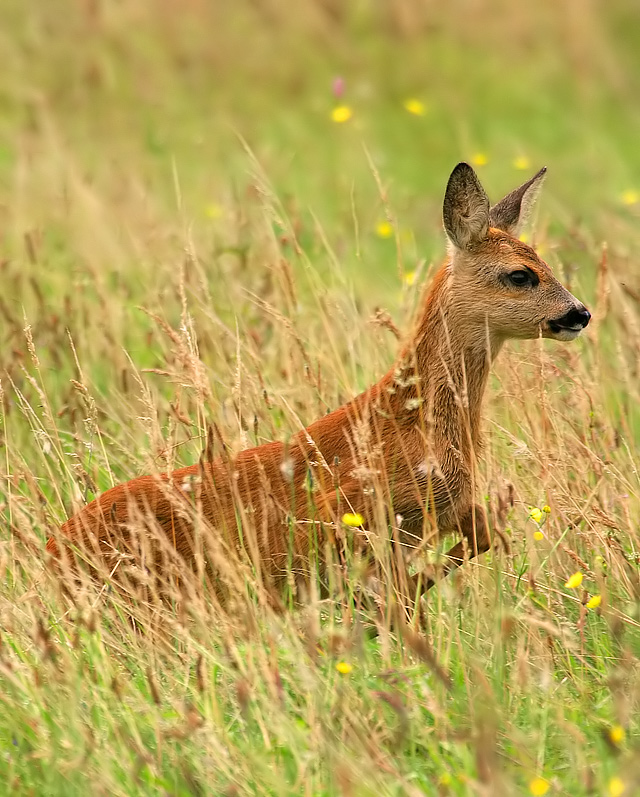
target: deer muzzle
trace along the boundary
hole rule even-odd
[[[585,306],[580,303],[575,306],[560,318],[548,321],[548,325],[551,332],[560,339],[567,340],[577,337],[580,333],[588,324],[592,316]]]

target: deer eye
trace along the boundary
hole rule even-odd
[[[532,276],[529,271],[523,270],[518,270],[511,272],[508,276],[509,281],[514,285],[519,287],[527,285],[534,283],[533,282]]]

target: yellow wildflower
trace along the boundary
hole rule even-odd
[[[404,273],[403,277],[403,281],[406,286],[410,287],[414,285],[416,276],[416,272],[413,270]]]
[[[409,98],[404,103],[404,108],[410,113],[417,116],[424,116],[427,110],[425,104],[421,101],[414,98]]]
[[[447,786],[451,784],[452,780],[451,775],[447,772],[445,772],[440,776],[438,781],[440,785]]]
[[[208,218],[212,219],[216,219],[220,218],[223,214],[223,210],[220,205],[215,203],[211,203],[205,207],[205,214]]]
[[[616,776],[610,779],[608,786],[609,797],[620,797],[625,793],[626,787],[622,779]]]
[[[551,512],[551,508],[549,505],[545,505],[542,507],[542,511],[547,514],[550,514]]]
[[[543,797],[548,791],[550,787],[549,782],[545,779],[541,777],[535,777],[530,781],[529,786],[529,790],[531,794],[537,797]]]
[[[598,595],[594,595],[587,601],[586,606],[589,609],[594,609],[599,607],[601,603],[602,599],[602,595],[596,594]]]
[[[349,663],[345,661],[339,661],[336,665],[336,669],[339,673],[343,675],[347,675],[351,673],[354,667]]]
[[[489,159],[485,153],[481,152],[476,152],[471,158],[471,163],[475,166],[483,166],[487,164]]]
[[[534,532],[533,536],[535,541],[540,541],[544,539],[544,535],[542,531],[538,530]]]
[[[521,156],[514,159],[513,163],[513,167],[518,170],[526,170],[530,168],[530,160],[525,156]]]
[[[640,203],[640,193],[632,189],[628,189],[623,191],[620,197],[621,202],[625,205],[630,206]]]
[[[619,725],[613,725],[609,730],[608,735],[611,742],[616,745],[619,745],[624,742],[626,734],[624,728]]]
[[[540,524],[543,520],[544,516],[542,511],[537,507],[530,507],[529,517],[531,517],[536,523]]]
[[[345,513],[342,517],[342,522],[346,525],[350,527],[358,527],[363,525],[364,519],[362,515],[358,513]]]
[[[340,105],[335,107],[331,112],[331,119],[336,123],[342,123],[346,122],[351,118],[353,114],[352,109],[348,106],[344,105]]]
[[[571,575],[565,584],[565,587],[572,589],[580,587],[582,583],[583,579],[583,574],[579,571],[578,571]]]
[[[386,239],[392,236],[394,231],[391,223],[385,220],[383,220],[378,222],[376,226],[376,234],[381,238]]]
[[[519,235],[519,240],[525,244],[529,242],[529,237],[528,233],[524,232]]]

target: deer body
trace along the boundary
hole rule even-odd
[[[471,555],[488,550],[490,543],[483,512],[473,506],[473,475],[480,438],[481,407],[490,367],[506,338],[547,336],[566,340],[576,336],[589,321],[589,312],[558,282],[532,249],[513,237],[532,203],[544,170],[492,208],[472,168],[460,163],[451,175],[445,196],[444,221],[450,244],[449,255],[426,293],[417,326],[392,369],[363,394],[297,433],[287,444],[276,442],[245,450],[232,459],[223,456],[160,476],[144,476],[110,489],[61,526],[61,535],[50,538],[46,549],[59,558],[63,539],[113,561],[124,551],[150,557],[159,568],[169,552],[184,564],[196,567],[199,552],[198,529],[202,525],[224,548],[223,555],[242,550],[271,585],[283,584],[292,568],[303,573],[308,567],[310,547],[316,546],[321,556],[328,539],[340,534],[340,520],[344,512],[360,514],[369,526],[381,501],[386,508],[386,519],[413,548],[427,535],[455,531],[463,538],[449,553],[449,569],[461,563],[466,544]],[[161,535],[147,535],[150,524],[160,528]],[[205,566],[213,569],[205,553]]]

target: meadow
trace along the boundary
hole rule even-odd
[[[640,265],[640,14],[634,0],[515,3],[485,0],[359,2],[238,0],[233,3],[82,0],[3,1],[0,11],[0,611],[0,782],[14,795],[607,795],[640,795]],[[546,164],[549,172],[527,239],[594,316],[585,334],[572,345],[542,340],[509,345],[494,368],[485,407],[485,442],[477,483],[495,532],[495,548],[429,592],[420,625],[401,634],[385,614],[313,595],[302,605],[276,615],[249,584],[224,611],[204,591],[175,606],[127,605],[115,590],[86,584],[69,597],[45,563],[45,540],[73,511],[119,481],[196,462],[214,425],[230,452],[288,435],[362,391],[388,369],[415,314],[424,287],[446,253],[440,213],[446,179],[458,160],[472,162],[494,201]]]

